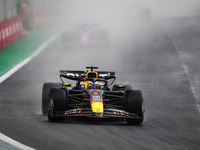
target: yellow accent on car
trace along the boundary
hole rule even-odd
[[[85,87],[86,90],[88,86],[88,81],[84,81],[79,84],[86,86]]]
[[[120,87],[124,87],[124,85],[117,85]]]
[[[123,111],[123,114],[126,115],[125,111]]]
[[[100,83],[97,84],[101,85],[105,85],[106,84]]]
[[[64,83],[65,86],[70,87],[71,85],[72,84]]]
[[[92,112],[95,113],[103,113],[104,111],[103,107],[103,103],[101,102],[92,102],[91,104]]]
[[[92,71],[90,71],[86,73],[86,78],[88,78],[88,74],[89,74],[92,73],[90,74],[95,73],[96,74],[96,78],[98,78],[98,72]]]

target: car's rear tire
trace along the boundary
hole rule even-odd
[[[48,120],[52,122],[60,121],[64,121],[65,119],[66,118],[62,116],[60,117],[54,117],[53,114],[57,112],[65,111],[67,107],[67,95],[65,90],[64,89],[56,88],[52,88],[50,91],[49,97],[49,101],[48,105],[49,103],[48,112]]]
[[[143,122],[144,118],[144,104],[143,106],[144,101],[143,99],[142,92],[139,90],[128,90],[130,91],[126,91],[125,96],[125,106],[124,106],[126,111],[132,113],[137,114],[140,118],[141,119],[133,118],[127,118],[126,120],[128,124],[141,124]]]
[[[43,84],[42,93],[42,106],[41,104],[42,108],[42,113],[45,115],[47,115],[48,105],[48,99],[49,93],[51,88],[54,88],[61,87],[61,83],[45,83]]]

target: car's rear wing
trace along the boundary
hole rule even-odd
[[[115,72],[103,71],[97,71],[98,75],[98,78],[108,79],[115,78]]]
[[[60,70],[60,77],[63,77],[68,79],[77,81],[81,79],[85,76],[85,71],[79,71],[65,70]]]
[[[87,72],[83,71],[79,71],[67,70],[60,70],[60,77],[66,78],[68,79],[77,81],[82,79],[85,78]],[[103,71],[96,71],[98,74],[98,78],[101,78],[107,80],[113,78],[115,78],[115,72]]]

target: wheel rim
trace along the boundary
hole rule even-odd
[[[54,103],[53,99],[50,99],[49,106],[49,112],[52,117],[54,110]]]
[[[144,100],[143,102],[142,100],[142,114],[146,113],[145,112]]]

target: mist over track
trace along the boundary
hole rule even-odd
[[[67,49],[63,50],[61,44],[61,39],[58,39],[37,57],[0,85],[0,117],[1,121],[0,128],[0,132],[24,144],[37,149],[46,149],[51,150],[58,149],[107,149],[111,150],[122,149],[159,149],[180,149],[184,150],[193,149],[199,149],[200,145],[200,114],[197,108],[198,101],[198,97],[195,97],[194,92],[191,87],[194,87],[196,93],[199,94],[200,81],[198,77],[200,69],[197,63],[199,55],[200,44],[200,18],[184,18],[180,19],[149,21],[143,21],[139,24],[134,24],[124,25],[124,28],[118,28],[118,32],[111,32],[111,43],[110,47],[104,48],[80,49]],[[131,84],[134,88],[143,90],[146,110],[144,123],[139,126],[130,126],[126,125],[125,121],[93,120],[84,120],[80,119],[68,120],[62,123],[51,123],[47,119],[41,112],[41,102],[42,86],[44,82],[59,82],[59,69],[65,69],[84,70],[87,65],[94,65],[99,67],[99,70],[109,70],[116,71],[117,82]],[[185,72],[183,64],[189,69],[188,73]]]

